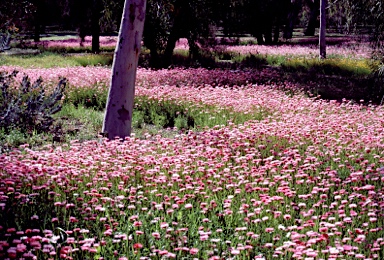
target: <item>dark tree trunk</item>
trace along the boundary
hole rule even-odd
[[[316,28],[318,27],[318,20],[317,20],[319,13],[319,2],[320,1],[316,0],[314,2],[306,0],[310,8],[309,20],[304,34],[306,35],[304,36],[314,36]]]
[[[144,32],[144,34],[147,33],[146,37],[144,39],[144,44],[150,51],[150,53],[149,66],[153,68],[159,68],[161,67],[159,54],[158,51],[156,43],[156,39],[153,36],[155,35],[147,32]]]
[[[280,26],[281,25],[277,24],[274,29],[273,42],[275,44],[277,44],[279,40],[280,30]]]
[[[265,25],[264,33],[265,43],[265,44],[270,45],[273,43],[272,38],[272,34],[273,28],[272,23]]]
[[[164,54],[164,65],[167,66],[171,65],[172,59],[173,51],[176,45],[176,42],[181,38],[186,36],[187,38],[191,35],[186,35],[189,30],[188,27],[189,26],[188,21],[189,14],[188,13],[188,1],[177,1],[174,6],[174,11],[175,15],[172,29],[168,38],[166,48]]]
[[[99,41],[100,33],[100,26],[99,21],[101,17],[102,5],[101,0],[93,0],[92,13],[91,29],[92,31],[92,52],[95,53],[99,53],[100,51],[100,39]]]
[[[320,25],[319,42],[320,59],[325,59],[326,57],[326,12],[327,0],[321,0],[320,9]]]
[[[150,51],[150,55],[149,66],[153,68],[159,68],[161,67],[159,53],[158,55],[157,48],[155,47],[151,47],[153,48],[149,48]]]
[[[148,25],[150,26],[145,25],[144,27],[145,29],[143,33],[143,38],[144,44],[150,51],[149,66],[153,68],[157,68],[161,67],[159,54],[155,36],[155,33],[152,28],[154,26]]]
[[[40,29],[41,27],[39,22],[37,21],[35,21],[34,34],[34,42],[39,42],[40,40]]]
[[[288,12],[286,25],[284,28],[283,37],[286,39],[291,39],[293,36],[293,32],[294,26],[298,17],[300,11],[302,7],[302,1],[300,0],[296,0],[296,1],[288,3],[288,7],[289,11]]]
[[[167,68],[172,63],[172,59],[173,51],[176,45],[176,42],[181,38],[179,34],[179,33],[174,30],[173,29],[168,39],[165,51],[164,52],[164,64]]]
[[[193,37],[193,36],[189,37],[188,38],[189,50],[189,54],[191,58],[191,59],[195,60],[199,59],[199,48],[196,43],[194,38]]]
[[[85,39],[87,32],[86,34],[86,29],[84,25],[80,25],[79,29],[80,45],[81,46],[85,45],[84,44]]]
[[[89,10],[91,10],[93,6],[93,0],[87,1],[89,0],[83,0],[81,1],[74,1],[73,10],[73,15],[75,23],[76,27],[77,26],[80,39],[80,46],[83,46],[85,39],[85,38],[88,33],[89,27],[89,23],[88,21],[90,17]]]
[[[40,0],[39,0],[35,2],[36,8],[36,12],[34,18],[34,38],[33,36],[34,42],[38,42],[40,41],[40,37],[42,26],[42,4]]]

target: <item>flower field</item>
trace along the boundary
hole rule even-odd
[[[205,112],[206,107],[230,111],[227,124],[184,133],[171,138],[148,134],[144,138],[130,137],[123,142],[102,139],[84,142],[73,141],[70,145],[33,150],[26,145],[7,154],[0,154],[0,259],[9,259],[259,259],[384,259],[384,141],[384,110],[382,106],[366,105],[347,101],[339,102],[325,101],[315,97],[309,97],[289,83],[253,84],[257,77],[273,77],[273,72],[267,75],[246,71],[191,69],[156,70],[138,69],[136,95],[155,103],[166,101],[187,105],[189,109]],[[60,75],[68,79],[70,92],[80,87],[106,91],[109,82],[110,67],[79,67],[44,69],[3,66],[0,71],[19,71],[28,75],[34,80],[41,76],[45,82],[55,82]],[[256,120],[249,120],[242,124],[233,124],[233,118],[256,113],[262,116]],[[212,113],[212,121],[219,114]]]
[[[281,55],[293,57],[301,56],[307,58],[316,58],[318,55],[318,49],[316,44],[303,46],[297,45],[284,44],[279,46],[253,45],[234,46],[222,45],[218,45],[225,51],[242,55],[256,54],[267,55]],[[369,54],[372,50],[368,44],[363,42],[359,42],[355,40],[351,42],[342,44],[327,46],[327,55],[357,59],[362,59],[369,58]],[[59,40],[56,39],[52,40],[43,40],[37,43],[31,43],[31,45],[41,46],[47,49],[52,48],[82,48],[86,49],[91,47],[92,37],[86,36],[82,44],[79,38],[71,38]],[[107,49],[112,49],[116,46],[117,38],[116,36],[100,36],[100,46]],[[188,40],[182,37],[176,44],[176,49],[185,50],[189,49]]]

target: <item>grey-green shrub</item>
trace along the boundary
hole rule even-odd
[[[14,87],[14,79],[17,75],[17,71],[10,73],[0,73],[0,128],[6,133],[15,129],[19,130],[25,134],[49,132],[54,120],[52,115],[60,111],[61,109],[61,100],[63,96],[67,80],[62,77],[58,84],[51,93],[46,94],[41,77],[32,84],[31,83],[29,77],[25,75],[22,80],[19,87]]]

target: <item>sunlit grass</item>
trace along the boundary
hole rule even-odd
[[[0,65],[7,65],[18,66],[26,68],[34,67],[35,68],[50,68],[61,67],[84,66],[88,66],[111,65],[113,58],[113,54],[84,54],[78,55],[74,54],[72,55],[62,54],[51,52],[44,52],[39,54],[19,55],[0,55]]]
[[[372,69],[374,64],[370,60],[366,59],[362,60],[363,59],[356,60],[343,58],[330,58],[323,60],[316,59],[296,58],[289,58],[279,64],[284,70],[296,72],[306,72],[304,71],[315,73],[331,75],[352,76],[366,76],[372,74]]]

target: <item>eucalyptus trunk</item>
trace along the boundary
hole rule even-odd
[[[106,109],[102,132],[109,139],[130,137],[131,132],[132,117],[134,101],[136,73],[140,51],[141,51],[141,43],[144,24],[146,5],[146,0],[125,0],[120,29],[112,67],[112,71],[111,80]]]

